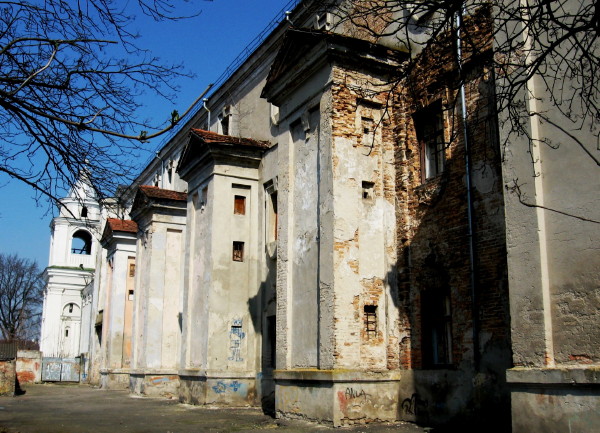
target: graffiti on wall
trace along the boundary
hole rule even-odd
[[[234,319],[232,323],[231,329],[229,335],[229,341],[230,355],[227,360],[238,362],[242,362],[244,360],[241,355],[242,342],[245,337],[245,333],[243,331],[243,324],[242,319]]]
[[[348,417],[350,412],[359,411],[362,406],[366,403],[370,403],[370,395],[361,389],[356,389],[349,387],[343,392],[338,390],[338,400],[340,405],[340,409],[343,414]]]
[[[418,416],[416,415],[422,414],[426,412],[428,407],[428,401],[420,399],[419,395],[417,393],[413,393],[411,397],[403,400],[401,405],[403,410],[405,414]]]
[[[236,380],[234,380],[229,383],[227,383],[223,381],[218,381],[216,385],[212,387],[213,391],[217,394],[223,394],[228,391],[239,392],[244,386],[245,385]]]

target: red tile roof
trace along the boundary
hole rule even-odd
[[[119,231],[124,232],[137,233],[138,228],[137,223],[131,220],[125,220],[113,218],[108,218],[107,223],[112,231],[115,232]]]
[[[207,143],[216,143],[231,144],[254,147],[267,149],[272,146],[269,142],[265,141],[253,140],[254,139],[236,137],[218,134],[210,131],[206,131],[201,129],[192,128],[191,132],[203,140]]]
[[[187,201],[187,193],[174,191],[170,190],[162,189],[158,187],[145,185],[141,185],[138,189],[142,192],[149,198],[162,199],[178,201]]]

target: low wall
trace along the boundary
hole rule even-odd
[[[166,371],[141,371],[137,370],[130,373],[129,378],[129,389],[134,394],[152,397],[173,397],[178,396],[179,382],[179,377],[176,372]]]
[[[257,381],[255,373],[242,374],[228,373],[230,374],[198,372],[188,370],[180,371],[180,381],[179,398],[180,402],[184,403],[200,405],[204,404],[236,407],[255,406],[259,404],[260,400],[260,394],[257,390]]]
[[[543,432],[553,433],[566,432],[590,433],[599,431],[600,425],[600,367],[591,367],[589,368],[570,368],[536,369],[516,368],[507,371],[507,379],[511,388],[512,426],[513,433]]]
[[[0,362],[0,395],[7,395],[11,396],[15,394],[16,377],[15,360],[5,360]]]
[[[42,361],[41,351],[32,350],[20,350],[17,352],[16,367],[16,371],[17,379],[20,385],[31,383],[41,383]]]

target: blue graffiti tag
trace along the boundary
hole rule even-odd
[[[228,360],[237,362],[241,362],[244,360],[241,356],[241,347],[242,341],[245,337],[242,326],[242,319],[234,319],[231,328],[229,336],[230,340],[230,348],[231,354],[228,358]]]

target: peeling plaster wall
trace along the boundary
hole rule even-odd
[[[395,265],[394,143],[390,127],[391,108],[384,110],[387,96],[384,82],[375,77],[334,67],[333,76],[333,140],[332,147],[334,267],[335,309],[335,367],[365,370],[383,370],[397,366],[397,337],[394,329],[397,319],[392,297],[396,290],[393,269]],[[375,322],[367,332],[365,306],[375,308]],[[364,128],[371,128],[370,134],[365,134]]]

